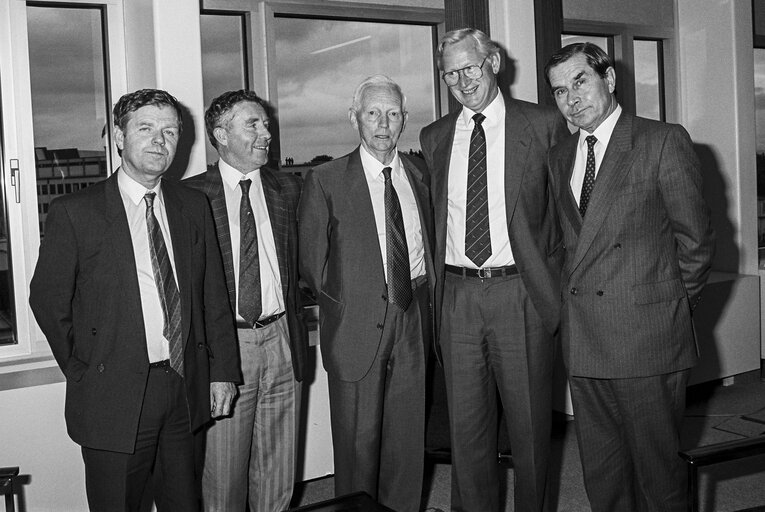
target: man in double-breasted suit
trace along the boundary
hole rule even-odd
[[[697,357],[691,317],[709,273],[714,244],[708,209],[702,196],[702,176],[690,138],[682,127],[636,117],[623,111],[615,99],[616,76],[608,55],[595,45],[583,43],[566,46],[553,55],[544,70],[562,115],[580,130],[550,151],[550,168],[567,249],[562,281],[562,345],[568,371],[586,489],[594,512],[645,510],[685,511],[684,468],[678,456],[680,423],[684,411],[686,382]]]
[[[218,419],[206,433],[206,446],[202,485],[204,510],[245,510],[247,503],[251,512],[267,512],[288,509],[296,474],[296,435],[300,389],[307,349],[305,330],[298,310],[297,241],[296,213],[301,184],[299,177],[265,168],[271,137],[266,104],[253,91],[239,90],[224,93],[213,100],[205,115],[208,137],[219,153],[219,162],[205,172],[183,182],[206,193],[211,203],[225,270],[230,310],[236,318],[243,377],[231,417]],[[257,236],[252,244],[247,242],[247,223],[252,219]],[[247,312],[247,305],[256,294],[260,305],[254,312]],[[257,265],[257,272],[248,272],[248,262]],[[241,190],[246,181],[247,195]]]
[[[212,216],[205,195],[160,178],[172,161],[181,128],[180,108],[175,98],[164,91],[149,89],[123,95],[114,108],[115,140],[122,157],[122,165],[109,179],[51,202],[38,262],[31,284],[30,305],[66,378],[65,417],[70,438],[82,446],[90,510],[107,511],[138,510],[146,481],[156,464],[163,484],[154,490],[159,510],[198,510],[194,473],[192,432],[214,417],[228,413],[240,375],[233,322],[229,308]]]
[[[443,355],[451,431],[452,484],[452,511],[500,511],[497,454],[497,388],[505,410],[515,471],[515,510],[538,511],[543,507],[550,446],[552,372],[555,350],[553,336],[559,325],[559,280],[563,254],[562,239],[548,186],[547,151],[558,139],[568,134],[562,118],[555,110],[512,99],[500,93],[496,80],[500,67],[499,47],[479,30],[468,28],[448,32],[438,45],[439,65],[444,81],[463,108],[440,119],[421,130],[420,141],[431,176],[435,223],[437,289],[435,303],[439,342]]]
[[[406,123],[405,99],[397,83],[379,74],[363,81],[356,89],[349,115],[352,126],[360,131],[361,145],[348,155],[311,170],[306,177],[299,208],[300,271],[318,299],[320,318],[320,343],[324,366],[328,373],[335,470],[335,492],[339,495],[364,490],[383,504],[399,512],[419,511],[423,476],[425,404],[425,370],[431,334],[430,298],[433,286],[428,189],[422,163],[396,151],[396,143]]]

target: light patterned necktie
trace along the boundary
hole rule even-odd
[[[598,139],[594,135],[590,135],[585,138],[588,147],[584,179],[581,191],[579,206],[580,215],[584,218],[594,185],[595,177],[595,163],[594,146]]]
[[[249,195],[251,180],[247,179],[239,182],[242,193],[240,204],[240,255],[238,309],[239,314],[252,326],[259,318],[262,311],[262,302],[259,261],[257,230]]]
[[[405,232],[402,213],[399,200],[391,179],[391,167],[386,167],[382,170],[385,180],[384,198],[385,208],[386,250],[388,293],[390,301],[400,306],[402,310],[406,311],[412,299],[411,278],[408,249]]]
[[[473,116],[474,126],[470,140],[468,165],[466,211],[465,252],[466,256],[481,268],[492,253],[489,220],[488,195],[485,133],[481,125],[485,118],[484,114],[478,113]]]
[[[152,265],[155,283],[158,291],[163,313],[164,322],[163,335],[169,342],[170,366],[182,377],[184,376],[183,357],[183,346],[181,332],[181,304],[179,292],[174,276],[169,256],[162,232],[153,210],[153,205],[156,193],[152,192],[147,192],[144,197],[146,205],[146,219]]]

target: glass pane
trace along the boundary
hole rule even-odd
[[[596,45],[609,54],[608,44],[609,42],[609,37],[603,36],[577,35],[578,34],[561,34],[561,46],[563,47],[571,44],[588,42]]]
[[[27,9],[32,108],[37,175],[38,207],[41,235],[44,235],[44,224],[50,201],[57,196],[79,190],[105,178],[107,174],[107,151],[110,146],[109,107],[106,92],[106,66],[104,56],[104,35],[102,10],[96,7],[64,7],[30,4]]]
[[[761,268],[765,262],[765,49],[754,48],[754,85],[756,132],[756,163],[758,206],[758,247],[762,248]]]
[[[663,85],[660,79],[660,70],[661,60],[659,54],[661,47],[660,41],[640,40],[634,40],[635,93],[637,115],[656,120],[663,120],[662,97],[662,91]]]
[[[359,145],[359,135],[347,119],[354,89],[364,78],[376,74],[386,74],[400,85],[407,99],[406,108],[409,113],[407,125],[398,142],[398,149],[403,152],[419,152],[419,130],[436,118],[432,30],[430,26],[315,19],[282,18],[276,17],[276,55],[281,163],[288,161],[298,170],[314,161],[343,156]]]
[[[0,148],[0,345],[13,344],[16,340],[16,333],[15,308],[13,298],[13,283],[10,262],[10,241],[8,235],[8,229],[5,192],[6,188],[2,182],[10,175],[10,169],[4,168],[5,162],[2,146]],[[3,129],[0,125],[0,135]],[[0,146],[3,140],[0,136]]]
[[[213,98],[227,91],[247,88],[247,72],[245,52],[245,40],[243,32],[244,20],[242,15],[201,14],[200,18],[201,24],[202,67],[204,106],[209,106]],[[217,160],[217,153],[207,139],[205,134],[207,162],[211,163]]]

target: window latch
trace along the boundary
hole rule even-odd
[[[10,159],[10,167],[11,175],[10,177],[11,181],[11,185],[14,187],[16,203],[20,203],[20,178],[19,159]]]

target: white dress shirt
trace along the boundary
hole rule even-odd
[[[598,139],[593,148],[595,159],[595,177],[597,178],[598,172],[616,123],[622,111],[621,105],[617,105],[617,108],[597,127],[593,133],[589,133],[582,129],[579,130],[579,138],[577,146],[576,157],[570,183],[571,189],[578,206],[580,199],[582,186],[584,179],[588,147],[585,138],[590,135],[594,135]]]
[[[223,183],[230,233],[237,301],[236,317],[238,321],[245,322],[238,312],[239,269],[240,241],[240,205],[242,194],[239,182],[249,178],[252,182],[250,187],[249,196],[257,228],[258,248],[262,303],[262,310],[260,318],[265,318],[285,311],[284,300],[274,237],[264,194],[260,169],[254,170],[244,174],[220,159],[218,163]]]
[[[169,359],[169,341],[163,336],[164,320],[161,302],[155,280],[150,251],[149,238],[146,219],[146,203],[143,196],[149,191],[119,168],[117,178],[118,186],[127,217],[135,259],[148,353],[150,363]],[[169,229],[160,180],[156,187],[150,190],[156,193],[153,205],[154,214],[159,224],[167,249],[176,284],[180,288],[175,267],[173,247]]]
[[[483,267],[499,267],[513,265],[514,259],[509,239],[505,198],[505,106],[502,94],[498,94],[482,113],[486,117],[482,124],[486,140],[486,153],[489,219],[492,253],[485,263]],[[465,254],[465,238],[468,162],[471,135],[475,124],[472,118],[475,112],[465,106],[457,119],[449,166],[448,187],[448,210],[447,219],[446,264],[469,268],[478,268]]]
[[[412,279],[425,274],[424,249],[419,212],[412,187],[403,168],[397,151],[389,166],[383,165],[362,146],[360,146],[360,155],[371,198],[384,270],[387,283],[387,251],[385,221],[385,202],[384,198],[385,180],[382,171],[384,167],[391,167],[391,179],[400,203],[409,255],[410,273]]]

